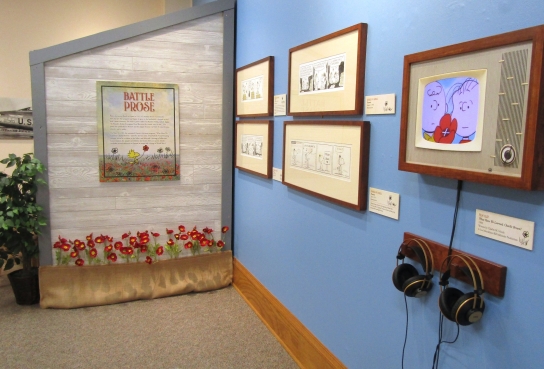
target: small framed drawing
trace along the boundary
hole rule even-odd
[[[236,99],[236,117],[252,117],[273,116],[274,76],[274,57],[270,56],[242,67],[236,70],[236,89],[235,93]]]
[[[544,189],[544,180],[541,163],[544,158],[544,149],[542,145],[544,138],[544,85],[543,70],[544,26],[530,28],[408,55],[404,59],[404,65],[399,162],[399,170],[529,190]]]
[[[363,112],[364,88],[367,30],[367,24],[361,23],[295,47],[289,50],[289,83],[288,90],[289,94],[288,115],[297,116],[326,115],[357,115]]]
[[[356,121],[293,121],[284,123],[283,168],[283,183],[288,186],[315,196],[355,210],[366,210],[367,200],[370,127],[370,122]]]
[[[272,121],[238,121],[236,125],[236,154],[235,167],[240,169],[265,178],[272,178],[272,158],[273,146],[272,142],[273,132],[273,126]]]

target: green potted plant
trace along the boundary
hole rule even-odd
[[[46,183],[41,179],[35,177],[46,169],[44,165],[31,154],[25,154],[21,157],[11,153],[8,158],[2,159],[0,163],[5,164],[7,168],[14,167],[12,174],[8,175],[4,172],[0,172],[0,246],[4,246],[6,257],[5,263],[9,262],[8,254],[14,257],[20,255],[23,269],[7,274],[11,284],[18,304],[33,304],[39,302],[38,268],[32,268],[32,259],[39,255],[37,236],[40,232],[40,228],[46,224],[46,220],[42,213],[42,207],[36,204],[37,185]]]

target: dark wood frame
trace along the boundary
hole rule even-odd
[[[236,69],[235,78],[235,93],[236,115],[238,117],[262,117],[273,116],[273,110],[274,88],[274,56],[269,56],[249,64]],[[238,82],[238,78],[239,72],[244,70],[266,62],[270,63],[269,64],[268,72],[266,77],[268,80],[268,93],[267,110],[266,112],[251,114],[240,114],[238,111],[238,88],[237,90]]]
[[[268,120],[256,121],[247,121],[236,121],[235,147],[235,167],[239,169],[261,177],[270,179],[272,176],[272,170],[273,148],[273,121]],[[267,133],[268,136],[266,140],[267,144],[267,153],[266,174],[254,171],[242,166],[238,165],[237,156],[239,148],[238,135],[238,129],[239,125],[243,125],[246,124],[268,124]]]
[[[507,33],[426,51],[404,56],[404,69],[400,140],[398,169],[405,171],[483,183],[528,190],[544,190],[544,148],[542,144],[544,140],[544,75],[543,71],[544,39],[544,26],[538,26]],[[477,51],[507,46],[531,40],[533,49],[531,62],[526,121],[526,129],[524,133],[524,148],[521,158],[521,177],[514,177],[491,173],[477,172],[470,170],[447,168],[416,163],[408,163],[406,159],[408,127],[409,95],[411,65],[417,63],[466,54]]]
[[[359,211],[366,210],[368,198],[368,181],[369,159],[370,131],[370,123],[367,121],[323,121],[294,121],[284,122],[283,143],[283,152],[282,161],[283,165],[282,174],[282,183],[287,186],[327,201]],[[296,125],[305,126],[310,125],[331,126],[356,126],[360,127],[360,135],[359,139],[360,149],[360,154],[358,158],[359,162],[359,177],[354,179],[358,180],[358,200],[357,204],[346,202],[330,196],[324,195],[302,187],[287,182],[285,178],[285,169],[288,164],[286,161],[286,154],[287,126]]]
[[[498,297],[503,297],[505,292],[505,285],[506,281],[507,267],[481,258],[460,250],[452,249],[452,255],[468,256],[474,260],[481,272],[484,282],[485,292]],[[416,235],[411,233],[405,232],[403,238],[403,243],[402,250],[403,254],[412,259],[419,261],[416,255],[412,250],[407,248],[408,242],[415,239],[425,241],[432,251],[434,267],[435,271],[445,272],[439,269],[447,267],[442,264],[448,253],[448,247],[442,244],[436,242]],[[451,270],[451,277],[462,281],[472,286],[472,279],[466,276],[461,269],[466,266],[457,258],[452,261]],[[412,242],[411,246],[415,246]]]
[[[289,49],[288,88],[288,94],[287,115],[296,116],[313,116],[336,115],[362,115],[363,112],[365,72],[366,56],[367,32],[368,26],[366,23],[360,23],[314,40]],[[354,109],[350,110],[310,111],[312,112],[291,112],[291,104],[292,98],[290,93],[291,89],[292,73],[292,65],[291,61],[293,53],[304,49],[322,42],[330,40],[342,35],[355,31],[358,31],[357,62],[357,74],[355,77],[356,84],[355,93],[355,104]]]

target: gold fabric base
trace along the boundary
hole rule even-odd
[[[40,307],[45,308],[75,308],[119,303],[143,299],[150,299],[194,292],[208,291],[222,288],[231,284],[233,271],[231,250],[217,253],[161,261],[149,265],[145,263],[114,264],[108,265],[78,267],[74,266],[44,266],[39,268],[40,298]]]

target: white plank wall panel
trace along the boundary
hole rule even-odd
[[[222,102],[223,19],[221,14],[217,14],[90,50],[49,62],[45,66],[46,90],[48,165],[51,217],[51,233],[53,243],[59,235],[72,239],[82,238],[91,233],[120,237],[124,232],[150,230],[164,234],[165,228],[176,229],[180,223],[191,229],[195,225],[200,229],[207,226],[216,229],[216,238],[220,237],[221,219]],[[180,181],[99,183],[97,121],[96,82],[105,80],[135,82],[157,82],[178,84],[180,93]]]

